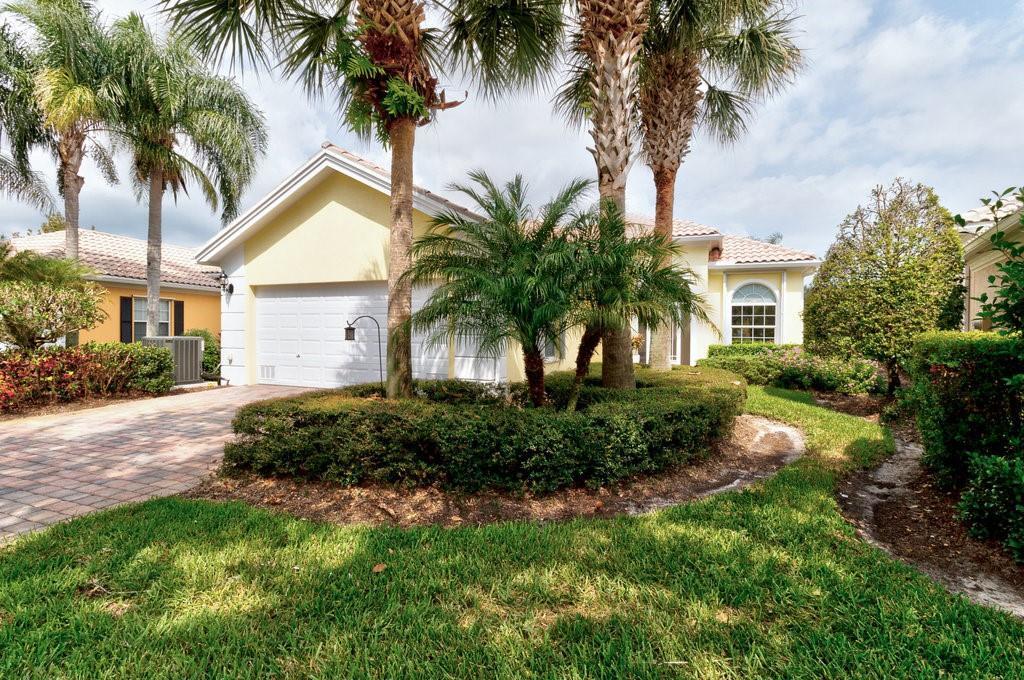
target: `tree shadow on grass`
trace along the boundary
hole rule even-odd
[[[23,539],[0,554],[0,675],[11,675],[295,677],[640,677],[929,675],[938,670],[979,675],[1009,673],[1010,651],[1021,629],[1002,616],[948,597],[928,581],[855,540],[837,515],[828,512],[828,494],[812,487],[789,489],[767,485],[642,517],[546,524],[508,523],[476,528],[367,528],[320,525],[244,506],[166,499],[100,513]]]

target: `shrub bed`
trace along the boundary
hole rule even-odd
[[[912,393],[925,452],[924,461],[947,486],[960,486],[967,480],[970,455],[1007,457],[1020,452],[1024,418],[1024,394],[1007,384],[1006,378],[1024,371],[1024,361],[1021,357],[1022,341],[1017,338],[990,333],[936,332],[921,335],[914,343],[909,368],[913,381]]]
[[[814,389],[851,394],[855,394],[884,391],[884,381],[875,364],[862,358],[839,359],[811,354],[798,345],[755,344],[715,345],[709,347],[709,357],[698,361],[698,366],[712,367],[731,371],[743,376],[749,383],[795,389]]]
[[[1024,393],[1007,381],[1011,377],[1024,372],[1024,339],[990,333],[945,332],[924,334],[915,341],[910,366],[913,383],[911,394],[924,447],[924,461],[943,485],[954,488],[963,487],[959,509],[961,519],[968,523],[973,536],[1002,540],[1015,559],[1024,562]]]
[[[745,399],[745,385],[732,374],[708,370],[689,377],[684,371],[657,375],[640,371],[641,386],[633,392],[606,390],[588,382],[577,412],[565,412],[555,407],[529,408],[521,405],[522,388],[515,386],[509,395],[498,394],[492,387],[455,381],[417,382],[415,400],[387,401],[379,399],[379,387],[368,385],[252,404],[242,408],[233,421],[237,439],[226,446],[224,462],[226,470],[249,470],[266,475],[286,475],[334,481],[349,485],[362,482],[437,483],[449,488],[471,491],[485,487],[543,492],[576,485],[600,486],[636,474],[655,471],[697,457],[728,432]],[[554,402],[563,404],[572,376],[555,374],[549,381]]]
[[[164,394],[173,386],[172,356],[169,350],[133,344],[107,343],[102,344],[90,343],[79,347],[69,348],[48,348],[32,352],[13,350],[0,353],[0,412],[11,412],[38,405],[75,401],[88,397],[102,397],[137,394]]]

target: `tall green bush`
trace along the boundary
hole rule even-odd
[[[897,179],[889,188],[876,187],[868,205],[859,207],[842,222],[836,242],[832,245],[807,294],[804,309],[805,341],[810,352],[838,357],[861,356],[881,362],[888,370],[890,391],[899,386],[899,369],[909,356],[913,340],[919,333],[937,330],[949,324],[950,315],[957,319],[963,307],[963,250],[952,216],[941,206],[931,188]]]
[[[1024,394],[1006,382],[1008,376],[1024,372],[1020,338],[980,332],[937,332],[924,334],[915,340],[909,364],[919,427],[925,450],[925,462],[947,486],[960,486],[967,480],[970,455],[1009,457],[1019,454],[1024,443]]]

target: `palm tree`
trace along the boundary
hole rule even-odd
[[[117,69],[122,95],[118,112],[117,136],[127,144],[132,156],[137,193],[148,196],[147,279],[147,335],[158,335],[159,320],[160,278],[162,254],[162,200],[167,189],[175,197],[190,184],[197,184],[213,210],[221,203],[221,220],[226,223],[238,214],[240,194],[252,179],[259,159],[264,153],[268,139],[262,114],[234,81],[210,74],[180,39],[157,40],[138,14],[131,14],[113,24],[111,38],[118,60]]]
[[[205,54],[230,58],[232,62],[268,64],[275,53],[285,74],[300,81],[312,98],[326,97],[337,104],[347,125],[364,136],[374,135],[391,149],[391,214],[388,283],[388,357],[387,394],[390,398],[411,396],[411,340],[405,333],[411,313],[411,292],[405,272],[409,269],[413,226],[413,160],[416,128],[433,120],[435,113],[454,105],[439,88],[436,74],[444,65],[470,66],[485,72],[490,93],[531,82],[536,73],[551,70],[561,33],[561,14],[551,10],[549,0],[454,0],[436,5],[443,16],[438,29],[425,26],[425,3],[418,0],[326,0],[322,3],[304,3],[297,0],[252,0],[248,2],[221,2],[217,0],[163,0],[176,30]]]
[[[12,156],[0,154],[0,191],[14,199],[27,203],[45,213],[53,210],[53,200],[42,177],[30,169],[28,152],[32,147],[46,144],[47,136],[32,95],[30,52],[17,35],[7,25],[0,26],[0,142],[5,135],[9,140]]]
[[[473,219],[458,211],[448,211],[435,218],[430,232],[416,241],[412,249],[414,260],[406,276],[408,284],[438,284],[430,298],[412,317],[411,326],[431,332],[434,342],[469,340],[478,344],[481,355],[501,355],[516,342],[521,347],[530,399],[536,407],[546,404],[543,349],[546,341],[557,339],[574,323],[572,313],[575,302],[571,282],[576,280],[573,251],[564,235],[578,218],[575,208],[590,183],[580,180],[570,183],[536,214],[526,202],[527,188],[521,175],[499,188],[483,171],[469,174],[477,187],[454,185],[450,188],[466,195],[477,205],[484,219]]]
[[[801,54],[793,39],[793,17],[783,13],[782,0],[653,0],[641,57],[641,73],[636,101],[638,122],[645,160],[652,170],[656,192],[655,231],[672,236],[675,186],[678,170],[689,150],[694,131],[702,129],[724,144],[735,140],[744,132],[755,101],[774,94],[791,80],[802,64]],[[672,337],[666,328],[651,333],[651,368],[669,370]]]
[[[632,319],[653,330],[692,317],[714,327],[706,312],[704,299],[694,291],[696,278],[692,271],[676,263],[682,248],[662,233],[630,234],[624,219],[616,206],[607,204],[603,210],[593,212],[575,221],[567,235],[574,247],[575,276],[570,286],[574,296],[572,325],[585,328],[576,356],[576,373],[567,408],[573,410],[599,342],[610,333],[629,333]]]
[[[116,183],[116,172],[110,155],[97,141],[97,135],[106,130],[109,122],[113,119],[117,88],[112,76],[113,55],[105,32],[92,8],[78,0],[25,0],[4,5],[6,11],[27,25],[34,37],[30,55],[20,64],[9,61],[5,66],[17,68],[7,76],[22,88],[31,87],[33,106],[39,116],[46,134],[44,138],[11,137],[15,158],[27,153],[32,144],[44,146],[54,154],[58,162],[58,185],[64,200],[64,215],[67,221],[65,255],[69,259],[78,259],[79,198],[84,179],[78,174],[86,156],[90,154],[108,181]],[[18,96],[24,103],[30,100],[23,93]]]

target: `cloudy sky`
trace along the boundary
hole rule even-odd
[[[728,149],[699,138],[681,172],[677,188],[677,214],[735,233],[758,236],[781,231],[786,244],[824,254],[842,217],[863,200],[872,186],[902,176],[932,185],[953,212],[973,207],[992,188],[1024,183],[1024,0],[800,0],[800,45],[806,50],[808,65],[793,87],[759,109],[746,137]],[[537,202],[570,178],[594,174],[584,134],[569,129],[551,112],[549,91],[495,104],[474,99],[472,90],[467,104],[443,113],[418,135],[415,173],[418,184],[440,191],[472,169],[483,168],[499,179],[521,172],[529,179]],[[309,103],[295,87],[270,75],[246,73],[243,83],[267,117],[271,135],[270,151],[242,205],[252,204],[329,139],[382,164],[388,163],[385,150],[360,141],[341,126],[330,103]],[[81,226],[145,237],[146,208],[136,202],[129,185],[107,186],[93,167],[85,168]],[[221,227],[201,200],[185,198],[165,204],[165,240],[186,245],[200,245]],[[653,213],[654,193],[649,171],[638,162],[629,178],[628,208],[631,213]],[[31,209],[0,198],[0,232],[9,233],[36,227],[43,219]],[[151,1],[97,0],[107,19],[135,10],[153,16]],[[41,155],[35,166],[52,178],[52,161]],[[450,95],[463,93],[463,83],[445,82]]]

